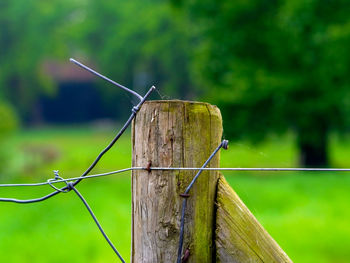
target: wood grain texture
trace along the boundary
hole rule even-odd
[[[180,101],[151,101],[145,103],[137,115],[133,124],[133,152],[132,165],[146,167],[150,160],[153,167],[200,167],[220,143],[222,134],[222,121],[220,112],[217,107],[204,103]],[[176,262],[178,245],[181,208],[182,199],[179,195],[183,192],[196,173],[195,171],[153,171],[149,173],[145,171],[132,171],[132,209],[133,213],[132,224],[132,263],[144,262],[149,263]],[[204,171],[191,189],[187,207],[184,248],[190,248],[190,256],[188,262],[211,262],[215,260],[214,241],[214,226],[215,222],[214,207],[218,173],[214,171]],[[219,153],[210,163],[208,167],[219,167]]]
[[[264,262],[268,263],[279,262],[292,262],[287,255],[279,246],[256,219],[225,180],[223,176],[220,176],[218,183],[217,197],[216,226],[216,262],[227,263],[256,262]]]

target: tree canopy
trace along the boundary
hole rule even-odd
[[[68,57],[74,57],[80,60],[92,62],[95,68],[119,82],[142,93],[151,85],[156,84],[163,93],[178,98],[194,97],[194,89],[188,73],[189,49],[189,33],[184,20],[171,7],[168,2],[157,0],[146,1],[136,0],[132,1],[58,0],[49,1],[39,0],[20,0],[18,1],[4,1],[0,3],[0,26],[2,30],[0,37],[0,95],[6,100],[10,101],[16,108],[23,120],[32,121],[38,111],[37,104],[39,97],[45,95],[55,95],[57,83],[42,69],[44,60],[68,61]],[[118,89],[108,88],[104,82],[99,91],[104,98],[105,112],[122,112],[124,108],[114,102],[123,96]]]
[[[25,119],[34,111],[33,105],[40,94],[53,92],[53,83],[41,71],[41,63],[45,57],[60,57],[65,53],[66,45],[66,35],[67,26],[72,24],[72,13],[74,10],[74,1],[60,0],[47,1],[41,0],[20,0],[16,1],[1,1],[0,6],[0,25],[1,29],[0,40],[0,94],[2,98],[10,101],[15,105],[21,116]]]
[[[158,0],[146,1],[139,0],[129,1],[116,1],[102,0],[100,1],[89,1],[85,9],[86,18],[79,28],[81,37],[79,41],[90,59],[98,64],[99,70],[123,84],[143,94],[153,85],[157,85],[157,90],[169,97],[182,98],[189,98],[194,96],[195,90],[189,75],[190,43],[189,31],[185,20],[171,8],[168,2]],[[117,97],[120,102],[123,97],[119,89],[109,89],[104,86],[101,91],[105,99],[105,105],[115,111],[115,102]],[[120,107],[117,112],[124,111]],[[123,108],[129,110],[129,106]]]
[[[293,130],[297,136],[302,162],[308,165],[322,165],[328,162],[327,149],[328,135],[333,131],[343,133],[349,129],[350,93],[350,79],[348,75],[350,64],[350,7],[347,0],[250,0],[226,1],[204,0],[171,0],[175,8],[171,8],[170,1],[152,0],[115,1],[103,0],[19,0],[15,1],[1,1],[0,6],[0,26],[2,30],[0,37],[0,99],[12,102],[24,121],[35,118],[37,101],[44,94],[55,94],[55,82],[42,71],[42,62],[46,59],[66,60],[70,57],[83,58],[93,62],[97,69],[117,81],[142,93],[152,84],[156,84],[163,93],[176,98],[193,98],[198,93],[204,94],[207,100],[218,105],[222,109],[226,134],[233,139],[246,137],[254,141],[261,141],[266,135]],[[114,102],[121,97],[121,91],[103,87],[100,91],[104,98],[105,112],[122,112],[125,107]]]
[[[232,138],[247,137],[254,140],[260,140],[270,133],[281,133],[293,129],[297,135],[297,140],[301,153],[301,162],[307,165],[326,165],[328,161],[327,150],[328,135],[332,131],[345,132],[349,126],[350,92],[350,80],[349,76],[350,62],[350,4],[344,0],[311,0],[307,1],[291,0],[261,0],[239,1],[191,0],[176,3],[189,14],[200,28],[200,42],[194,67],[201,78],[200,86],[207,87],[208,96],[212,97],[223,111],[225,130]]]

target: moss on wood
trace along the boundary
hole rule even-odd
[[[292,262],[286,254],[261,225],[252,214],[229,185],[223,176],[221,175],[218,182],[217,198],[216,237],[216,248],[217,262],[223,263],[264,262],[268,263],[279,262]]]

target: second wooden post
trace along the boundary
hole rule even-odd
[[[151,101],[144,104],[135,119],[132,131],[133,149],[132,166],[137,167],[146,167],[151,163],[151,167],[200,167],[220,143],[222,134],[222,121],[220,112],[217,107],[204,103],[177,101]],[[185,190],[197,171],[133,171],[132,178],[132,210],[133,214],[132,223],[132,263],[146,262],[151,263],[176,262],[178,246],[182,198],[178,196]],[[215,224],[214,205],[218,174],[214,171],[205,171],[201,175],[190,192],[187,208],[184,243],[184,251],[188,249],[190,254],[188,262],[211,262],[215,259],[214,246],[214,234]],[[219,153],[210,163],[207,167],[219,167]]]

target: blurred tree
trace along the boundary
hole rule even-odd
[[[53,91],[53,84],[48,77],[44,75],[41,69],[41,63],[45,57],[58,57],[66,54],[67,46],[67,35],[65,31],[75,18],[72,14],[76,9],[74,9],[76,0],[17,0],[15,1],[0,1],[0,26],[1,30],[0,39],[0,93],[3,99],[9,100],[13,104],[24,119],[33,119],[37,113],[36,104],[38,96],[43,93],[49,93]]]
[[[43,65],[46,60],[54,61],[64,58],[65,62],[69,56],[75,57],[79,60],[86,59],[96,66],[98,70],[115,79],[120,83],[144,93],[152,84],[156,84],[158,88],[168,95],[178,98],[186,98],[193,97],[195,92],[188,73],[189,49],[190,35],[185,21],[172,10],[168,2],[157,0],[144,1],[140,0],[125,1],[121,0],[112,1],[106,0],[18,0],[18,1],[0,1],[0,26],[2,30],[0,37],[0,96],[14,105],[24,120],[34,121],[41,118],[39,98],[44,95],[56,95],[55,83],[47,74]],[[121,99],[125,93],[113,88],[106,88],[105,83],[101,81],[100,92],[104,98],[103,108],[99,109],[108,116],[120,117],[127,108],[129,113],[130,101]]]
[[[5,103],[0,100],[0,153],[0,172],[7,164],[6,160],[5,162],[6,154],[7,154],[5,148],[3,147],[4,143],[4,142],[8,141],[9,136],[15,131],[18,126],[18,120],[14,110],[11,106],[6,103]]]
[[[113,78],[122,84],[132,88],[143,94],[154,84],[162,93],[179,98],[186,98],[193,97],[195,92],[188,73],[190,38],[186,22],[174,12],[168,2],[159,0],[144,1],[140,0],[127,1],[119,0],[115,1],[103,0],[98,1],[90,0],[85,8],[86,12],[84,22],[78,33],[85,44],[86,52],[91,61],[97,62],[100,71]],[[116,112],[116,95],[123,93],[117,89],[109,89],[103,88],[106,104]]]
[[[208,94],[220,107],[223,113],[225,124],[225,132],[234,138],[247,137],[256,141],[263,139],[267,134],[284,132],[291,128],[295,131],[301,155],[301,163],[310,166],[322,166],[328,164],[327,146],[328,136],[331,131],[345,132],[349,125],[350,93],[350,79],[349,75],[350,63],[350,6],[348,0],[243,0],[233,1],[195,0],[183,1],[173,0],[173,2],[191,15],[200,30],[195,68],[197,73],[201,78],[200,85],[208,88]]]
[[[18,126],[18,120],[14,110],[11,106],[6,103],[2,102],[0,102],[0,120],[1,118],[0,127],[0,141],[4,140],[7,136],[13,132]]]

